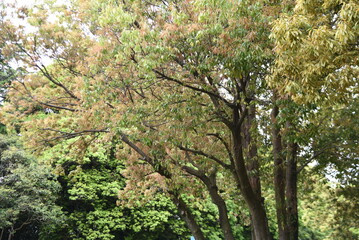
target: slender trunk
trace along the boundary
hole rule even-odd
[[[213,172],[208,176],[202,171],[186,166],[182,168],[190,174],[200,179],[205,185],[209,193],[213,203],[217,206],[219,213],[219,220],[220,226],[223,232],[224,238],[227,240],[234,240],[233,232],[232,231],[228,216],[228,210],[226,204],[224,200],[218,192],[218,187],[216,181],[216,171]]]
[[[2,228],[0,236],[0,240],[2,240],[3,235],[5,228]]]
[[[192,234],[196,240],[205,240],[204,234],[203,233],[196,221],[194,217],[190,211],[187,205],[183,200],[182,198],[173,194],[173,198],[172,198],[179,211],[179,213],[181,217],[186,223]]]
[[[222,197],[219,194],[217,184],[216,186],[215,174],[213,174],[209,177],[207,177],[207,181],[205,182],[213,203],[215,203],[217,207],[219,212],[219,216],[220,226],[223,232],[225,240],[234,240],[233,232],[232,231],[228,216],[228,212],[226,204]]]
[[[11,240],[14,232],[14,229],[12,225],[11,228],[9,230],[8,240]]]
[[[297,146],[294,142],[289,142],[287,145],[287,160],[286,183],[286,192],[287,214],[287,221],[289,232],[289,240],[298,240],[298,220],[297,197],[297,164],[296,160]]]
[[[277,221],[279,236],[279,240],[287,240],[289,236],[286,215],[285,189],[285,170],[282,144],[281,141],[280,128],[277,124],[277,116],[279,112],[278,106],[274,106],[271,113],[272,131],[273,159],[274,157],[274,184],[276,205],[276,209]]]

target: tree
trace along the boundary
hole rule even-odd
[[[71,139],[41,153],[44,162],[51,162],[61,185],[61,190],[57,203],[62,209],[67,218],[61,229],[57,226],[48,226],[50,233],[45,232],[44,239],[164,239],[189,239],[189,234],[182,221],[178,218],[175,206],[162,194],[151,200],[139,201],[135,205],[127,207],[123,204],[117,204],[118,196],[126,184],[122,172],[124,171],[123,160],[115,157],[115,144],[110,143],[102,144],[94,142],[84,151],[72,146],[76,139]],[[121,196],[122,201],[126,199]]]
[[[14,69],[10,67],[9,62],[8,63],[9,58],[5,58],[5,57],[2,52],[3,47],[4,49],[5,42],[1,42],[0,49],[0,100],[1,104],[4,101],[5,97],[6,89],[9,85],[9,84],[14,77],[15,71]],[[4,20],[5,16],[4,8],[3,4],[0,4],[0,22],[4,23],[5,19]]]
[[[51,223],[58,224],[62,222],[62,216],[60,208],[55,205],[56,196],[59,186],[57,182],[46,165],[41,165],[23,151],[12,137],[1,135],[0,140],[1,152],[0,167],[1,171],[0,190],[0,218],[1,216],[0,226],[1,230],[0,239],[14,239],[22,239],[16,237],[26,230],[27,239],[37,239],[38,229],[43,224],[47,224]]]
[[[233,233],[229,223],[228,211],[223,197],[219,194],[217,172],[223,170],[236,181],[235,188],[240,188],[252,215],[254,231],[259,239],[269,239],[270,235],[263,201],[259,195],[259,186],[251,186],[245,166],[244,148],[251,143],[242,143],[241,134],[242,124],[247,115],[248,107],[252,98],[252,93],[247,93],[247,88],[254,88],[259,80],[259,76],[265,72],[266,56],[264,38],[268,29],[264,27],[266,20],[261,14],[262,8],[261,4],[238,3],[223,2],[220,10],[221,18],[206,13],[208,7],[214,12],[218,12],[217,5],[199,1],[192,5],[185,3],[159,3],[160,8],[136,2],[124,5],[114,3],[105,7],[101,1],[88,6],[84,3],[81,7],[84,14],[92,14],[89,19],[98,18],[99,22],[89,22],[88,29],[96,35],[112,37],[112,41],[91,41],[90,37],[78,31],[79,23],[75,21],[65,29],[60,24],[55,28],[43,24],[47,18],[37,12],[35,25],[39,24],[41,36],[26,38],[30,45],[14,43],[16,50],[24,53],[25,58],[39,54],[40,49],[28,48],[35,45],[49,44],[54,47],[49,54],[60,61],[48,69],[42,64],[33,62],[32,66],[46,75],[54,89],[42,93],[60,97],[64,92],[67,100],[60,102],[37,96],[23,88],[28,82],[19,84],[16,88],[24,90],[24,101],[31,104],[31,99],[41,106],[54,108],[62,114],[64,110],[69,111],[68,119],[74,120],[78,115],[78,111],[90,113],[77,118],[74,124],[83,129],[76,134],[71,134],[67,137],[94,132],[107,132],[120,138],[167,180],[166,187],[193,233],[199,240],[204,238],[194,218],[180,195],[188,190],[188,178],[200,188],[207,188],[212,199],[219,209],[220,222],[225,238],[233,240]],[[95,59],[79,57],[79,63],[75,58],[81,52],[88,55],[88,49],[98,52],[103,56]],[[209,151],[224,148],[228,149],[217,157],[215,152]],[[70,45],[66,46],[62,45],[65,32]],[[67,78],[72,78],[78,74],[77,81],[63,81]],[[221,93],[220,89],[226,89],[231,99],[227,99],[226,94]],[[166,89],[165,94],[153,94],[160,89]],[[242,16],[245,18],[242,22],[231,21]],[[235,47],[243,44],[241,51],[236,52]],[[82,124],[91,123],[91,131]],[[79,84],[89,89],[85,91],[78,88]],[[203,11],[203,16],[196,16],[196,11]],[[98,102],[96,104],[86,104],[86,100]],[[140,129],[129,136],[132,128]],[[67,135],[68,125],[61,132]],[[210,143],[213,149],[204,151]],[[149,114],[157,111],[158,118]],[[179,129],[175,137],[172,129]],[[102,121],[90,120],[94,116]],[[114,10],[118,19],[111,16]],[[57,38],[53,38],[54,31],[58,33]],[[114,55],[117,61],[109,61]],[[162,11],[173,16],[168,18]],[[176,8],[187,10],[181,13]],[[182,29],[176,29],[180,25],[184,25]],[[193,111],[193,115],[189,115],[187,111]],[[176,37],[175,30],[180,30]],[[225,52],[229,47],[232,52]],[[204,105],[197,105],[201,100]],[[199,143],[198,148],[191,148]],[[55,112],[54,117],[61,115]],[[230,35],[225,33],[231,29]],[[57,71],[60,75],[53,76]],[[121,33],[121,39],[116,38]],[[115,95],[121,94],[121,99]],[[27,110],[34,109],[34,105]],[[209,58],[208,54],[215,56]]]
[[[232,218],[236,215],[227,208],[229,202],[239,205],[244,202],[250,214],[253,239],[271,239],[263,190],[266,177],[274,178],[276,197],[279,239],[298,239],[297,189],[299,172],[312,160],[317,159],[317,153],[325,152],[323,148],[309,148],[317,143],[313,140],[322,129],[318,117],[313,123],[310,119],[324,114],[321,109],[309,104],[303,105],[292,102],[282,91],[269,89],[265,81],[273,57],[271,44],[268,40],[270,19],[278,13],[280,7],[259,2],[205,1],[192,1],[171,2],[154,1],[150,2],[136,1],[120,3],[116,1],[78,1],[72,6],[60,8],[40,7],[28,15],[36,33],[25,34],[8,25],[3,27],[4,37],[13,43],[7,46],[18,59],[37,71],[12,85],[16,90],[9,93],[11,102],[4,107],[5,118],[8,123],[21,125],[24,136],[37,146],[54,147],[60,139],[77,138],[76,145],[79,149],[85,149],[93,138],[102,136],[103,141],[120,141],[118,155],[126,154],[127,165],[133,166],[128,173],[128,178],[138,184],[127,184],[133,188],[154,193],[161,191],[170,197],[196,239],[205,239],[205,235],[186,197],[202,200],[209,198],[217,208],[220,225],[224,239],[235,239]],[[58,9],[59,22],[53,22],[49,19],[47,9]],[[42,56],[50,57],[54,62],[47,66],[41,61]],[[268,161],[274,161],[275,167],[268,168]]]
[[[348,133],[358,131],[352,127],[356,126],[355,119],[358,113],[353,107],[357,105],[358,47],[358,4],[354,1],[337,2],[333,1],[317,1],[300,1],[296,3],[293,13],[283,15],[274,22],[271,36],[275,44],[276,59],[272,68],[272,73],[267,79],[270,86],[274,87],[279,94],[302,104],[311,103],[316,103],[316,120],[309,119],[316,128],[312,128],[316,133],[307,140],[311,149],[312,157],[308,157],[306,163],[314,159],[320,162],[319,166],[323,169],[341,169],[337,172],[345,175],[344,179],[354,179],[350,171],[355,171],[355,162],[358,158],[358,150],[356,146],[357,138]],[[340,122],[344,115],[348,116],[347,121]],[[342,130],[347,127],[348,132]],[[347,115],[348,111],[352,113]]]
[[[356,96],[358,85],[358,23],[359,19],[358,10],[359,7],[357,1],[324,1],[313,0],[309,1],[298,1],[294,9],[293,14],[284,14],[277,20],[273,24],[273,28],[271,36],[275,43],[275,49],[277,56],[271,78],[270,84],[284,94],[290,94],[295,101],[306,102],[326,102],[330,105],[339,101],[343,102]]]

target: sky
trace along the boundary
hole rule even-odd
[[[36,0],[2,0],[2,2],[6,4],[11,3],[15,3],[20,6],[30,6],[34,4]]]
[[[20,7],[22,6],[30,8],[35,5],[35,4],[43,2],[47,0],[0,0],[0,3],[9,4],[15,4],[15,6]],[[27,20],[17,18],[13,16],[11,16],[12,9],[7,7],[6,11],[8,15],[9,13],[9,18],[12,23],[16,25],[20,25],[25,26],[25,32],[30,32],[34,29],[25,21]],[[46,56],[43,56],[41,61],[45,66],[51,64],[52,60]],[[12,62],[10,65],[15,68],[21,65],[20,63],[16,62]],[[56,0],[57,3],[62,4],[68,2],[68,0]],[[49,20],[50,18],[51,20],[51,14],[50,16]]]

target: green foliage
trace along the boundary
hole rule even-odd
[[[205,235],[206,239],[217,240],[224,239],[223,233],[216,222],[218,221],[218,209],[209,199],[205,199],[199,202],[196,202],[194,196],[184,196],[188,203],[192,208],[193,214],[195,215],[196,219],[201,226],[202,230]],[[247,240],[251,239],[249,215],[248,211],[242,206],[245,204],[236,202],[230,199],[226,201],[228,209],[229,218],[231,225],[233,229],[233,233],[236,239],[241,240]]]
[[[0,137],[1,148],[0,155],[0,167],[1,171],[0,184],[0,228],[4,230],[8,235],[14,236],[19,231],[23,231],[25,227],[29,228],[37,226],[41,226],[47,224],[59,224],[63,222],[63,216],[60,208],[54,204],[60,187],[50,169],[47,165],[41,165],[35,159],[31,157],[17,144],[15,138],[2,135]]]
[[[302,0],[296,3],[293,14],[283,14],[279,19],[274,22],[271,36],[275,43],[275,48],[277,55],[275,63],[272,69],[273,74],[269,79],[270,85],[274,87],[284,94],[290,94],[295,101],[302,102],[319,102],[330,105],[334,102],[344,102],[350,99],[357,94],[358,82],[358,47],[357,45],[359,29],[358,25],[359,19],[358,11],[359,7],[357,1],[349,0],[342,1],[330,0],[325,1],[317,0],[306,1]]]
[[[359,218],[357,211],[359,204],[358,184],[351,184],[346,186],[338,185],[335,190],[335,197],[332,201],[336,211],[334,213],[334,219],[332,225],[333,231],[328,239],[357,239],[359,236],[359,223],[355,220]]]
[[[35,146],[46,162],[52,164],[62,186],[60,203],[69,219],[66,225],[59,229],[48,224],[51,238],[86,239],[127,239],[186,238],[188,234],[168,196],[174,193],[184,197],[207,238],[212,239],[223,239],[218,222],[218,209],[211,203],[204,183],[207,176],[215,176],[213,186],[227,204],[230,223],[237,238],[246,238],[250,221],[244,203],[252,211],[260,209],[269,216],[269,226],[276,237],[275,205],[272,188],[273,170],[273,145],[271,141],[271,127],[278,126],[282,146],[296,145],[298,150],[292,158],[301,172],[313,160],[319,165],[311,170],[326,174],[331,170],[338,171],[337,176],[344,188],[349,189],[357,183],[355,160],[357,159],[357,107],[355,91],[357,76],[357,4],[353,1],[298,1],[293,14],[289,13],[276,20],[272,32],[276,54],[271,77],[267,77],[274,58],[272,42],[268,41],[269,21],[280,11],[279,6],[270,4],[266,1],[207,1],[203,0],[183,1],[85,1],[79,0],[66,7],[50,3],[21,12],[35,30],[29,33],[8,23],[2,23],[4,39],[8,40],[5,50],[28,69],[35,70],[12,84],[8,102],[3,106],[1,119],[11,127],[21,131],[29,146]],[[303,204],[301,238],[319,239],[329,234],[326,229],[315,230],[311,225],[321,221],[312,219],[315,213],[307,212],[308,204]],[[324,209],[326,205],[319,197],[329,199],[328,194],[314,196],[304,191],[303,201],[314,201],[317,209]],[[249,182],[261,178],[262,194],[258,198]],[[274,104],[280,107],[278,118],[272,120],[269,113]],[[273,103],[273,88],[277,91],[279,100]],[[55,60],[48,66],[43,62],[47,57]],[[279,155],[291,154],[284,146]],[[252,106],[255,110],[255,117],[247,113]],[[356,233],[357,227],[351,224],[349,232]],[[257,159],[260,166],[248,169]],[[49,18],[54,14],[59,17],[54,21]],[[344,198],[343,205],[350,204]],[[298,184],[305,184],[304,178]]]
[[[94,143],[90,145],[82,155],[78,155],[79,149],[73,145],[74,141],[70,140],[60,145],[55,146],[43,153],[43,159],[47,161],[51,161],[59,176],[59,180],[62,186],[60,197],[58,204],[63,207],[64,212],[68,218],[66,225],[61,228],[52,228],[51,238],[58,239],[89,239],[87,240],[98,239],[108,240],[111,239],[159,239],[163,238],[170,239],[187,239],[188,233],[183,223],[177,215],[176,209],[172,202],[168,198],[161,194],[149,202],[130,207],[125,207],[117,204],[118,196],[119,191],[125,187],[125,179],[121,173],[124,169],[123,160],[114,157],[114,151],[112,143],[104,144]],[[49,237],[43,236],[43,239],[49,239]]]

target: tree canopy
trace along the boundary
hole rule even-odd
[[[298,1],[294,9],[293,13],[284,14],[274,22],[271,36],[275,43],[275,49],[277,56],[273,70],[273,74],[270,78],[270,84],[278,89],[282,92],[291,95],[294,100],[305,102],[326,102],[331,105],[334,101],[345,101],[354,97],[357,98],[358,90],[358,46],[359,30],[358,25],[359,17],[358,10],[359,6],[356,1],[325,1],[312,0],[308,1]]]
[[[29,9],[20,7],[17,13],[31,25],[31,32],[8,21],[2,22],[1,33],[5,57],[15,60],[27,70],[19,73],[8,92],[8,99],[2,108],[2,121],[11,129],[20,132],[28,147],[35,148],[38,155],[55,154],[47,159],[56,169],[71,201],[64,204],[86,204],[92,212],[84,215],[84,211],[70,210],[72,219],[87,239],[95,239],[112,231],[127,229],[136,235],[136,227],[154,229],[159,224],[180,223],[169,219],[178,213],[196,239],[242,239],[250,228],[252,239],[261,240],[276,238],[293,240],[312,232],[310,222],[300,215],[306,205],[297,203],[311,195],[305,193],[306,177],[312,174],[323,179],[333,171],[344,192],[357,185],[358,135],[357,123],[358,21],[358,5],[353,1],[298,1],[293,10],[290,2],[284,4],[262,1],[191,0],[187,1],[78,1],[65,5],[49,2]],[[152,225],[137,225],[136,220],[129,229],[123,221],[124,209],[113,205],[115,193],[119,188],[118,204],[143,218],[150,215]],[[164,203],[168,211],[151,212],[152,206],[157,201]],[[208,230],[217,220],[221,233],[211,234]],[[174,227],[173,234],[188,234],[180,227]],[[358,228],[354,224],[348,232],[353,235]],[[327,237],[330,233],[323,230],[318,236]],[[209,212],[207,219],[200,215],[204,212]],[[117,222],[113,225],[109,224],[109,219]],[[135,206],[150,201],[149,205]],[[145,217],[142,211],[151,211]]]

